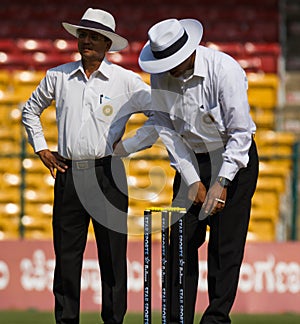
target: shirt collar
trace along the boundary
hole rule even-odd
[[[99,73],[101,73],[105,78],[109,79],[109,78],[111,74],[111,64],[105,57],[98,69]],[[75,62],[74,63],[74,68],[71,74],[70,75],[72,76],[76,74],[79,71],[84,74],[84,70],[83,68],[82,61],[80,60]]]
[[[104,59],[98,69],[99,72],[104,75],[108,80],[111,75],[111,72],[112,66],[110,62],[105,58]]]
[[[196,50],[196,53],[194,65],[194,75],[197,76],[205,78],[206,74],[206,70],[204,61],[203,48],[202,46],[198,46]]]

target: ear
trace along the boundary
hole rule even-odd
[[[107,40],[106,44],[107,42],[106,47],[106,52],[108,52],[112,45],[112,41],[110,40],[111,39]]]

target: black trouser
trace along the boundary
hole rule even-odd
[[[73,164],[65,173],[58,173],[55,182],[53,224],[54,245],[56,260],[53,291],[55,296],[55,316],[57,324],[78,324],[80,309],[80,291],[83,256],[86,244],[89,223],[92,218],[98,253],[98,257],[101,274],[102,294],[102,310],[101,315],[104,323],[122,323],[127,307],[127,266],[126,262],[127,242],[127,216],[128,202],[126,178],[122,162],[114,159],[113,170],[111,168],[111,161],[106,159],[104,163],[98,163],[97,167],[77,170]],[[118,177],[118,184],[114,181]]]
[[[204,243],[206,234],[206,226],[210,227],[208,250],[208,286],[209,304],[202,317],[200,324],[217,323],[231,323],[229,314],[235,299],[238,284],[240,268],[242,263],[250,215],[251,199],[255,191],[258,173],[258,158],[254,140],[249,151],[249,162],[247,167],[239,170],[227,192],[226,204],[222,212],[209,217],[202,221],[198,220],[200,206],[188,205],[186,200],[187,188],[181,181],[180,175],[176,174],[174,181],[174,205],[189,208],[184,217],[186,225],[185,232],[186,259],[185,270],[185,324],[192,324],[194,319],[195,307],[198,284],[198,249]],[[178,274],[177,270],[178,258],[178,249],[177,222],[171,227],[171,292],[170,315],[171,323],[179,323],[178,296]],[[202,181],[208,190],[218,173],[222,160],[221,151],[208,155],[198,154],[197,159]]]

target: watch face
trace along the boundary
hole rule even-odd
[[[219,182],[221,186],[225,187],[229,186],[230,182],[231,181],[224,177],[218,177],[218,182]]]

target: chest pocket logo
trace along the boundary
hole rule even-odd
[[[113,112],[113,107],[110,105],[105,105],[102,110],[104,115],[107,116],[111,116]]]

